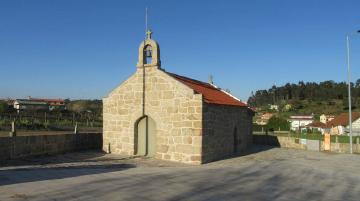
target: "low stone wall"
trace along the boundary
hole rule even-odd
[[[292,137],[282,136],[262,135],[253,135],[253,140],[254,144],[267,145],[285,148],[304,149],[306,149],[306,146],[298,139],[296,139]]]
[[[83,134],[69,134],[47,135],[22,136],[10,137],[0,137],[0,161],[10,159],[23,158],[31,156],[47,155],[51,155],[74,151],[93,149],[101,149],[102,145],[102,133],[85,133]]]
[[[331,152],[342,153],[349,153],[350,151],[349,152],[350,148],[350,145],[347,143],[331,143],[331,144],[330,148]],[[353,153],[357,153],[360,154],[360,144],[353,144]]]
[[[304,150],[319,151],[324,151],[324,143],[323,141],[315,140],[303,139],[292,137],[284,136],[262,135],[253,135],[253,140],[254,144],[266,145],[279,147],[284,148],[300,149]],[[330,147],[330,151],[332,152],[341,153],[349,153],[349,144],[347,143],[342,143],[332,142]],[[353,153],[359,153],[360,155],[360,144],[353,144]]]
[[[317,140],[312,140],[306,139],[306,149],[308,150],[315,151],[319,151],[321,150],[320,146],[321,148],[321,141]]]

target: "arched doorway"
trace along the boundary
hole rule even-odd
[[[145,156],[149,156],[151,157],[155,155],[156,151],[156,125],[154,120],[148,116],[143,116],[136,122],[135,127],[135,153],[136,155]]]

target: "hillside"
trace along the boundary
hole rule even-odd
[[[318,83],[312,82],[306,82],[308,83],[301,82],[294,84],[287,83],[286,85],[277,87],[276,85],[271,88],[266,90],[259,90],[252,94],[248,100],[248,104],[259,109],[259,111],[269,111],[269,105],[278,105],[281,114],[287,116],[293,114],[336,114],[348,111],[348,91],[347,84],[344,82],[337,83],[331,80]],[[358,111],[360,108],[360,78],[355,84],[351,82],[352,98],[352,109]]]

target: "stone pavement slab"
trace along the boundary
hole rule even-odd
[[[265,147],[256,147],[246,155],[215,162],[199,166],[193,166],[144,158],[132,158],[115,155],[105,155],[101,153],[89,152],[69,153],[61,156],[29,159],[25,161],[12,161],[7,164],[0,166],[0,201],[13,200],[129,200],[195,200],[199,201],[220,200],[359,200],[360,192],[360,155],[334,154],[296,150]]]

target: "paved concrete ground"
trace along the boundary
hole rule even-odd
[[[264,147],[258,147],[247,155],[220,161],[200,166],[191,166],[159,161],[151,159],[131,158],[90,152],[86,152],[22,161],[14,161],[0,167],[0,200],[57,200],[61,201],[70,200],[157,200],[195,200],[199,201],[218,200],[360,200],[360,155],[335,154],[306,151]]]

